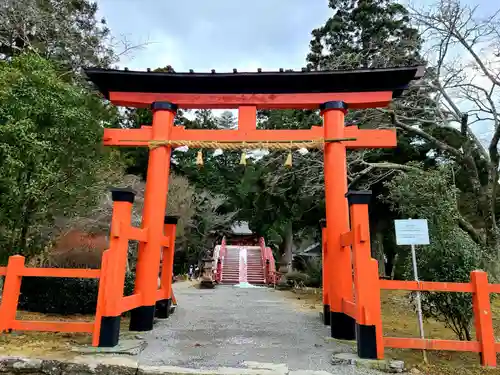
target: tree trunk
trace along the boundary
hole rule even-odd
[[[286,274],[291,271],[292,257],[293,257],[292,253],[293,243],[293,230],[292,223],[290,222],[286,224],[283,242],[281,243],[280,248],[281,255],[280,262],[280,267],[279,272]]]
[[[489,173],[489,180],[487,185],[481,187],[480,193],[478,198],[479,208],[484,221],[484,228],[486,236],[486,244],[487,246],[495,256],[499,257],[498,240],[498,230],[495,215],[495,193],[494,185],[498,182],[490,181],[494,177],[492,174],[496,176],[496,173]]]
[[[385,262],[384,243],[383,245],[384,238],[384,234],[382,231],[378,231],[375,233],[375,237],[372,243],[372,257],[378,261],[379,277],[386,277],[385,268]]]
[[[391,274],[390,279],[393,280],[394,280],[396,268],[397,263],[398,259],[398,254],[397,252],[394,256],[392,264]]]
[[[31,199],[26,203],[22,217],[20,237],[18,247],[19,245],[19,252],[24,255],[26,255],[27,246],[28,238],[28,234],[32,219],[35,205],[32,199]]]

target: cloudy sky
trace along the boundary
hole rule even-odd
[[[313,29],[322,25],[332,14],[332,10],[328,8],[328,0],[127,0],[97,0],[99,8],[99,16],[106,18],[109,27],[118,40],[125,38],[135,45],[144,44],[143,48],[136,50],[121,59],[119,66],[135,70],[142,70],[170,65],[178,72],[193,69],[199,72],[209,72],[212,68],[219,72],[226,72],[236,68],[240,71],[254,71],[259,67],[265,70],[276,70],[280,68],[299,69],[304,66]],[[498,8],[495,0],[462,0],[462,2],[479,6],[479,11],[483,14],[488,15]],[[410,2],[418,7],[429,7],[438,0],[401,0]],[[481,124],[476,124],[474,130],[483,134],[490,130],[477,130]],[[214,114],[219,115],[222,110],[216,110]]]
[[[234,68],[253,71],[260,67],[264,70],[274,70],[281,67],[296,69],[303,67],[309,47],[310,34],[313,29],[323,24],[331,14],[327,0],[129,0],[98,0],[100,16],[105,17],[112,32],[118,37],[125,37],[135,44],[148,43],[142,50],[135,51],[133,55],[122,59],[120,65],[139,70],[171,65],[178,71],[186,71],[190,69],[197,71],[230,71]],[[469,3],[481,5],[484,10],[494,7],[495,0],[468,0]],[[413,0],[418,4],[431,4],[434,0]]]
[[[242,70],[254,70],[260,67],[266,70],[281,68],[299,68],[303,66],[309,43],[311,30],[325,22],[329,14],[326,0],[164,0],[99,0],[100,13],[106,18],[111,29],[115,35],[125,35],[135,43],[150,42],[145,48],[135,52],[133,57],[121,62],[132,69],[153,68],[170,64],[178,71],[193,69],[197,71],[231,71],[233,67]]]

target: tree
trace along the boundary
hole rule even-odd
[[[234,222],[237,212],[223,212],[222,209],[228,197],[218,194],[214,194],[206,190],[198,190],[193,196],[193,202],[195,209],[190,225],[190,233],[187,239],[187,247],[190,257],[189,261],[199,261],[204,254],[209,253],[213,250],[216,244],[217,237],[213,236],[218,232],[227,231]]]
[[[221,113],[221,114],[217,119],[217,126],[218,128],[227,129],[233,129],[237,127],[237,121],[235,117],[231,111],[225,111]]]
[[[393,209],[408,217],[426,218],[429,224],[430,244],[418,248],[417,261],[420,279],[426,281],[450,281],[466,283],[470,281],[470,272],[476,269],[488,269],[493,260],[455,223],[460,214],[458,208],[458,197],[459,191],[454,186],[452,171],[449,164],[429,171],[424,171],[419,167],[398,175],[386,184],[388,188],[389,195],[383,199],[388,201]],[[461,293],[424,292],[423,296],[423,310],[426,317],[431,317],[442,322],[454,331],[460,340],[471,340],[472,306],[471,294]],[[403,261],[405,279],[413,279],[411,258],[407,255]]]
[[[100,100],[80,87],[61,80],[52,63],[34,55],[19,55],[8,61],[0,61],[0,167],[0,240],[4,255],[19,253],[27,255],[40,250],[40,246],[52,235],[50,228],[58,216],[82,215],[95,204],[104,186],[113,180],[113,171],[120,169],[119,159],[116,153],[101,148],[102,124],[108,120],[102,116],[106,113]]]
[[[307,57],[309,67],[316,70],[367,68],[374,68],[399,65],[412,65],[419,61],[419,55],[420,39],[418,31],[410,26],[410,15],[404,6],[391,0],[329,0],[329,6],[335,14],[326,21],[325,25],[312,31],[313,38],[310,44],[310,52]]]
[[[421,83],[420,89],[435,91],[432,97],[433,105],[412,105],[414,111],[416,107],[421,114],[408,115],[407,110],[411,103],[399,102],[390,110],[395,125],[406,133],[416,137],[420,143],[428,144],[433,150],[455,164],[456,186],[460,191],[460,215],[456,216],[457,224],[469,235],[471,239],[497,257],[499,253],[499,235],[496,215],[499,165],[498,142],[500,138],[499,91],[500,60],[498,52],[500,48],[499,12],[493,12],[491,16],[481,18],[477,10],[454,0],[442,0],[428,10],[412,10],[412,16],[424,30],[423,36],[430,44],[428,53],[429,59],[428,80]],[[480,128],[486,129],[486,140],[481,135]],[[426,113],[427,118],[422,118],[421,113]]]
[[[114,49],[118,47],[118,41],[113,39],[104,19],[96,19],[97,3],[87,0],[75,0],[71,1],[59,0],[4,0],[0,6],[0,55],[8,59],[14,56],[27,51],[37,54],[41,57],[58,62],[60,68],[67,70],[75,71],[84,66],[99,66],[106,67],[115,62],[118,56]],[[128,52],[132,47],[128,41],[122,39],[124,53]]]
[[[405,6],[397,2],[389,0],[333,0],[328,3],[334,14],[323,26],[312,31],[311,51],[307,58],[309,68],[318,70],[327,69],[345,69],[376,68],[425,64],[421,53],[422,41],[419,30],[411,24],[411,15]],[[349,189],[372,189],[376,195],[387,195],[388,191],[382,182],[389,181],[400,172],[410,169],[406,164],[412,161],[422,162],[423,168],[432,168],[443,155],[427,143],[421,142],[414,133],[398,132],[398,148],[347,152]],[[371,205],[372,248],[373,254],[379,261],[380,273],[385,274],[384,259],[388,259],[389,273],[397,255],[397,249],[393,245],[393,237],[386,235],[392,228],[392,220],[398,216],[385,202],[378,200]],[[419,82],[410,86],[400,99],[394,99],[393,107],[401,108],[399,114],[420,122],[433,123],[437,105],[434,100],[435,90],[426,83],[430,80],[428,75]],[[389,111],[374,109],[349,111],[345,123],[365,128],[395,127]]]

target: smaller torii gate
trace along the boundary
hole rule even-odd
[[[137,129],[105,129],[103,143],[107,146],[141,146],[150,147],[142,225],[143,236],[140,243],[134,294],[139,296],[137,305],[131,311],[130,331],[147,331],[152,329],[157,299],[157,281],[160,256],[164,243],[164,215],[166,210],[171,153],[173,148],[186,145],[200,148],[219,147],[225,143],[242,144],[249,148],[298,147],[319,147],[324,149],[326,221],[323,272],[324,313],[325,323],[330,325],[332,338],[354,339],[356,320],[344,312],[343,301],[353,301],[353,286],[351,252],[341,237],[350,230],[347,195],[346,149],[396,147],[396,132],[392,129],[360,129],[356,126],[345,126],[344,118],[348,109],[359,109],[386,106],[406,89],[411,80],[420,78],[424,73],[421,66],[399,68],[334,71],[268,72],[240,73],[235,70],[231,73],[166,73],[162,72],[95,69],[85,69],[86,74],[108,100],[119,106],[151,108],[153,115],[152,127],[144,125]],[[303,130],[256,130],[257,109],[320,109],[324,120],[322,125]],[[173,126],[177,108],[192,109],[209,108],[238,109],[238,128],[234,130],[187,129],[182,126]],[[118,316],[103,317],[102,326],[105,331],[119,331]],[[170,244],[162,269],[171,275],[173,263],[173,244]],[[170,306],[170,295],[165,295],[161,302]],[[171,291],[170,285],[165,285],[165,291]],[[358,334],[371,330],[358,330]]]

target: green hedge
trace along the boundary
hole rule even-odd
[[[60,278],[42,277],[23,277],[19,302],[19,309],[24,311],[60,314],[64,315],[77,314],[94,314],[96,310],[97,295],[99,279]],[[127,274],[125,284],[125,295],[132,295],[134,286],[134,274]]]

